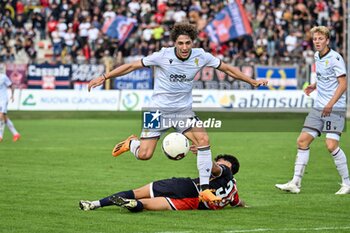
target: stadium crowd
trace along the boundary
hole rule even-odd
[[[196,24],[200,32],[196,46],[201,47],[227,62],[237,65],[248,64],[265,64],[302,63],[311,64],[313,60],[312,42],[309,30],[316,25],[325,25],[332,29],[331,42],[332,48],[342,51],[343,41],[342,29],[343,25],[342,21],[343,9],[340,0],[241,0],[250,21],[253,31],[252,36],[244,36],[229,41],[219,46],[213,45],[203,29],[229,1],[215,0],[185,0],[181,1],[171,0],[96,0],[2,0],[0,11],[0,62],[31,63],[38,63],[37,49],[43,41],[51,41],[49,48],[53,52],[52,62],[87,64],[94,64],[102,62],[105,57],[114,57],[116,64],[124,62],[123,59],[145,56],[163,47],[172,45],[169,36],[169,31],[174,23],[186,20]],[[137,28],[123,45],[118,45],[117,39],[111,39],[102,32],[103,25],[109,19],[118,15],[123,15],[137,19]]]

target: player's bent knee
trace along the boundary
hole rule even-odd
[[[330,153],[334,151],[338,148],[339,144],[338,141],[329,139],[327,139],[326,142],[326,146],[327,148]]]
[[[198,146],[206,146],[210,145],[209,137],[208,135],[204,135],[202,136],[199,138],[198,138],[197,142],[198,140]]]
[[[139,151],[138,155],[138,159],[143,160],[148,160],[152,158],[153,153],[151,152],[143,151]]]
[[[297,140],[297,144],[298,148],[305,149],[307,149],[309,146],[311,142],[312,141],[306,138],[307,137],[299,136]]]
[[[301,132],[297,140],[297,144],[298,148],[303,149],[308,149],[310,145],[314,139],[318,134],[316,131],[306,132],[302,131],[304,132]]]

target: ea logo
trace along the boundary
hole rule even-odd
[[[227,108],[233,108],[233,105],[235,101],[235,96],[233,95],[227,96],[229,95],[225,95],[219,99],[219,102],[222,107]]]

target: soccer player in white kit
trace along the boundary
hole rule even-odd
[[[237,69],[221,61],[209,53],[200,48],[193,48],[193,41],[197,38],[198,32],[195,26],[187,23],[175,24],[171,32],[171,38],[175,43],[175,47],[164,48],[140,60],[122,65],[112,71],[90,81],[88,88],[90,89],[104,83],[106,79],[113,78],[124,75],[137,69],[150,66],[154,67],[154,91],[152,97],[152,103],[151,107],[173,116],[178,120],[185,120],[183,116],[191,119],[198,120],[192,110],[192,94],[193,80],[197,72],[206,66],[212,67],[218,69],[235,78],[246,82],[255,87],[268,84],[266,80],[254,80],[244,74]],[[197,167],[199,171],[201,190],[199,197],[203,200],[209,202],[216,202],[221,201],[221,198],[214,195],[209,188],[209,179],[212,167],[212,157],[210,147],[208,134],[203,127],[187,128],[182,128],[178,126],[176,130],[189,138],[198,149],[197,160]],[[151,158],[153,154],[160,136],[167,129],[163,128],[158,131],[143,130],[141,134],[141,141],[134,135],[132,135],[122,142],[118,143],[114,148],[112,153],[114,157],[130,150],[138,160],[147,160]],[[169,120],[174,120],[171,116]]]
[[[6,124],[13,135],[13,141],[15,142],[19,140],[20,136],[20,135],[15,128],[14,125],[7,115],[8,98],[7,89],[9,86],[11,89],[11,101],[13,102],[14,98],[13,96],[14,92],[14,88],[11,81],[8,76],[4,72],[0,72],[0,142],[2,142],[5,128]]]
[[[285,184],[275,184],[276,188],[293,193],[300,193],[301,181],[305,171],[309,158],[310,149],[309,147],[313,140],[323,132],[326,133],[326,145],[334,160],[338,172],[342,179],[341,188],[334,194],[350,194],[350,182],[346,156],[344,152],[339,146],[339,140],[345,124],[347,78],[345,64],[341,55],[337,52],[329,48],[329,42],[330,32],[328,28],[324,26],[318,26],[311,29],[313,43],[316,50],[315,59],[317,78],[317,82],[308,86],[304,92],[308,95],[313,91],[317,89],[317,95],[314,108],[310,112],[305,120],[303,128],[297,140],[298,150],[294,170],[294,175],[292,180]]]

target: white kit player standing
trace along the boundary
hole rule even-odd
[[[347,78],[345,64],[341,55],[337,52],[329,48],[330,36],[330,32],[328,28],[324,26],[318,26],[311,29],[314,47],[316,51],[315,55],[315,59],[317,78],[317,82],[308,86],[304,91],[308,95],[313,91],[317,89],[317,94],[315,106],[306,117],[302,131],[297,141],[298,149],[294,170],[294,175],[292,180],[285,184],[275,184],[276,188],[293,193],[300,193],[301,181],[305,171],[305,168],[309,160],[310,148],[309,146],[316,137],[321,135],[322,132],[326,133],[326,145],[334,160],[335,165],[342,180],[341,187],[335,194],[341,195],[344,194],[350,194],[350,182],[346,156],[344,152],[339,146],[339,141],[345,125],[346,105],[346,100]]]
[[[7,126],[13,135],[13,141],[15,142],[19,140],[20,136],[20,135],[15,128],[14,125],[10,119],[7,115],[7,109],[8,103],[9,97],[8,99],[7,89],[11,87],[11,96],[10,98],[13,103],[14,99],[14,88],[11,81],[8,76],[7,76],[3,70],[4,69],[2,66],[0,73],[0,142],[2,142],[5,128],[5,124]]]

